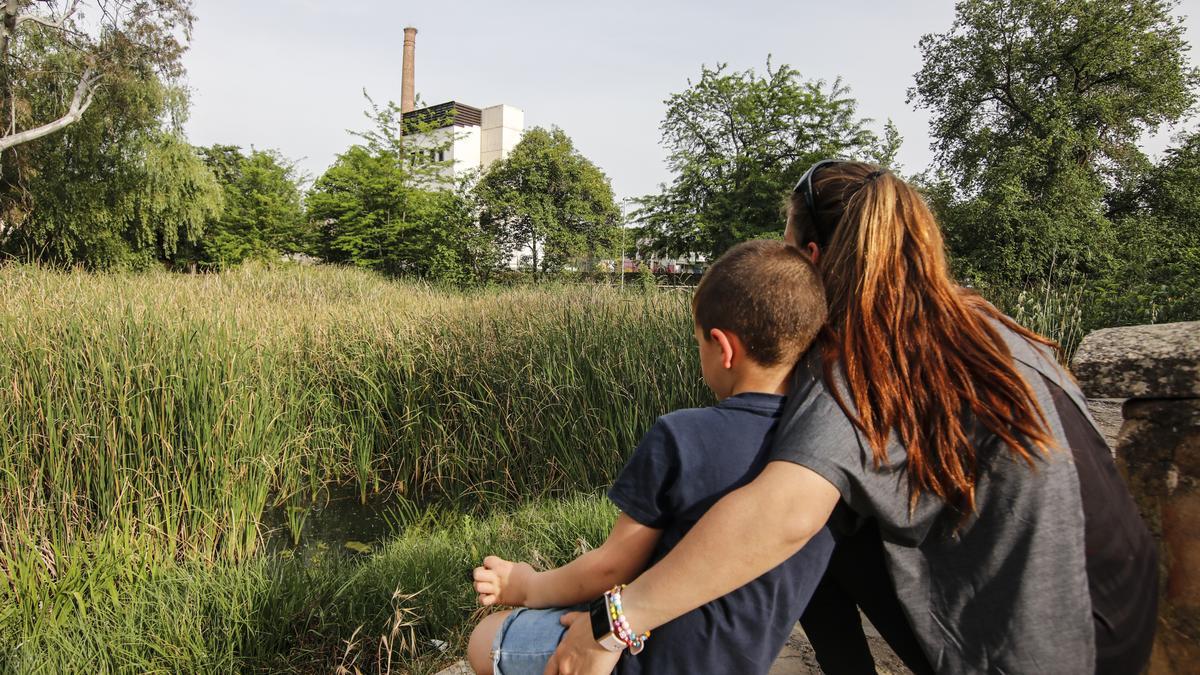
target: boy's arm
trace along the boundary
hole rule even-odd
[[[480,603],[486,606],[494,604],[521,605],[532,608],[563,607],[590,601],[616,585],[630,581],[644,570],[662,531],[642,525],[623,512],[618,518],[609,536],[603,545],[584,554],[564,566],[543,572],[536,572],[526,563],[514,563],[492,556],[485,559],[482,567],[476,568],[474,576]]]

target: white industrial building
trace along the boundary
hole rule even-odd
[[[403,114],[406,124],[420,125],[425,131],[410,137],[413,144],[433,154],[436,161],[445,162],[444,175],[451,180],[472,171],[486,170],[492,163],[507,156],[521,139],[524,131],[524,112],[519,108],[502,104],[483,109],[452,101],[432,106],[412,110]]]
[[[418,30],[414,27],[405,27],[402,62],[401,122],[409,150],[423,150],[432,154],[435,161],[443,164],[440,170],[445,182],[427,187],[451,187],[457,179],[472,172],[483,172],[495,161],[506,158],[520,141],[524,132],[524,113],[521,109],[503,104],[479,108],[453,101],[417,109],[415,105],[415,41]],[[519,266],[528,249],[515,251],[507,264],[513,269]],[[410,125],[421,129],[416,133],[409,133]]]
[[[404,34],[402,73],[401,110],[404,125],[420,125],[422,132],[411,136],[409,142],[431,153],[436,161],[447,163],[443,171],[445,178],[454,179],[472,171],[482,171],[499,159],[506,158],[520,140],[524,130],[524,111],[509,105],[496,105],[482,109],[453,101],[417,109],[415,107],[415,43],[417,32],[416,27],[405,27]]]

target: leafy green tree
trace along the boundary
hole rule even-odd
[[[199,158],[183,142],[179,131],[187,112],[187,94],[172,82],[182,71],[182,48],[173,31],[190,27],[190,17],[173,19],[141,1],[111,8],[118,14],[86,23],[137,27],[133,33],[113,29],[87,34],[72,16],[63,21],[64,31],[32,21],[6,33],[10,37],[2,68],[4,115],[19,129],[35,128],[41,121],[58,119],[77,91],[76,78],[90,69],[103,78],[87,96],[92,100],[87,112],[60,129],[14,145],[0,154],[0,254],[56,264],[82,265],[94,268],[145,266],[159,260],[170,260],[187,237],[198,236],[197,225],[220,207],[219,193]],[[22,11],[52,4],[17,2]],[[163,3],[186,9],[190,3]],[[159,201],[158,195],[171,195],[172,201]]]
[[[611,250],[619,231],[617,226],[619,215],[609,180],[601,170],[576,150],[570,138],[560,128],[545,129],[536,127],[527,131],[508,157],[493,163],[479,181],[476,191],[481,211],[480,221],[485,231],[492,233],[505,255],[528,249],[535,277],[558,270],[571,260],[586,257],[592,261]]]
[[[77,122],[94,103],[97,89],[113,76],[120,78],[130,69],[153,69],[159,76],[170,80],[182,74],[180,60],[194,21],[190,0],[5,0],[0,5],[0,117],[11,122],[0,135],[0,152],[58,132]],[[27,103],[42,92],[24,87],[31,72],[54,80],[55,87],[71,94],[51,110],[40,110]],[[25,41],[54,43],[56,53],[69,55],[73,66],[64,68],[61,60],[30,59],[39,51],[26,49]]]
[[[981,282],[1009,285],[1047,277],[1052,269],[1066,266],[1088,279],[1102,276],[1111,268],[1115,234],[1104,208],[1105,194],[1149,165],[1136,144],[1145,133],[1181,118],[1192,106],[1199,74],[1187,64],[1183,25],[1169,13],[1177,3],[1163,0],[964,0],[957,4],[955,22],[947,32],[923,36],[920,45],[924,60],[909,99],[932,113],[931,129],[939,168],[949,179],[939,205],[960,273]]]
[[[99,159],[82,153],[74,158],[69,152],[44,154],[43,166],[62,171],[39,174],[29,181],[36,207],[22,227],[6,235],[0,251],[24,259],[59,264],[82,265],[92,269],[121,268],[146,268],[158,262],[171,262],[201,238],[206,222],[220,215],[223,203],[220,185],[189,144],[175,133],[162,132],[135,139],[136,145],[124,149],[108,175],[98,176],[90,159],[108,160],[107,149],[101,150]],[[64,139],[74,138],[87,125],[86,121],[62,135]]]
[[[225,204],[219,183],[191,145],[177,134],[163,133],[150,138],[136,167],[136,180],[132,181],[132,188],[124,196],[129,202],[128,207],[120,209],[116,213],[128,213],[126,229],[133,250],[162,261],[176,262],[183,247],[193,244],[206,234],[206,225],[221,215]]]
[[[662,142],[668,151],[668,164],[676,178],[658,194],[642,197],[636,217],[643,223],[642,236],[652,241],[654,249],[669,254],[703,253],[715,257],[735,243],[781,231],[780,197],[814,161],[828,157],[860,158],[891,163],[901,140],[893,127],[883,143],[866,127],[869,121],[857,116],[857,104],[843,82],[806,81],[790,66],[773,67],[768,60],[765,74],[729,71],[725,65],[702,68],[700,79],[666,100],[667,112],[661,125]]]
[[[1115,196],[1111,214],[1115,223],[1118,242],[1115,275],[1098,285],[1098,297],[1103,301],[1103,325],[1200,319],[1200,209],[1200,131],[1181,138],[1179,145],[1168,150],[1162,160],[1129,189]]]
[[[319,255],[330,262],[342,262],[370,268],[379,268],[392,252],[404,226],[406,207],[405,175],[395,157],[373,154],[365,146],[355,145],[339,156],[335,162],[315,183],[307,198],[307,210],[320,229]]]
[[[219,268],[237,264],[248,259],[274,259],[281,254],[307,252],[311,247],[297,172],[294,165],[274,151],[252,150],[248,156],[235,146],[215,145],[199,150],[206,164],[223,187],[225,207],[220,217],[209,222],[194,253],[197,262]]]
[[[377,106],[372,102],[367,116],[375,123],[372,129],[359,135],[364,141],[351,147],[317,180],[307,197],[308,218],[315,224],[317,237],[316,253],[328,261],[370,268],[391,274],[460,282],[486,277],[495,256],[474,220],[474,209],[468,188],[453,185],[446,169],[448,163],[435,160],[439,145],[449,141],[435,133],[444,121],[403,120],[396,105]]]
[[[144,267],[156,261],[172,261],[180,246],[201,235],[205,221],[220,213],[221,191],[210,171],[175,129],[164,127],[164,118],[181,119],[187,104],[181,91],[162,82],[155,74],[130,71],[118,78],[113,72],[96,95],[92,112],[60,132],[15,147],[4,154],[5,179],[0,185],[0,202],[5,226],[0,234],[0,252],[24,259],[101,269],[115,267]],[[49,104],[55,89],[42,89]]]

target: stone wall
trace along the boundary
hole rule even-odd
[[[1115,445],[1115,457],[1147,524],[1161,545],[1160,617],[1149,671],[1152,675],[1195,672],[1200,663],[1200,322],[1104,329],[1090,334],[1083,340],[1071,367],[1089,399],[1126,399],[1122,409],[1123,422]]]

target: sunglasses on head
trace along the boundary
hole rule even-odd
[[[836,159],[823,159],[810,166],[798,181],[793,191],[801,193],[810,215],[814,221],[816,220],[815,201],[812,184],[814,176],[820,168],[830,165],[842,163],[846,160]]]
[[[818,170],[829,165],[842,163],[847,160],[835,159],[823,159],[812,165],[801,177],[794,188],[793,193],[801,193],[811,221],[818,232],[823,243],[824,237],[821,222],[817,215],[815,204],[815,200],[812,183]]]

